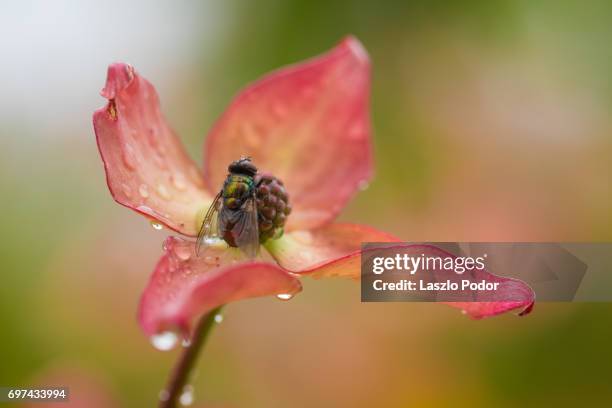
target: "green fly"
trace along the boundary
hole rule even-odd
[[[229,246],[240,248],[249,258],[254,258],[257,254],[259,246],[258,215],[256,201],[256,195],[257,187],[255,178],[258,170],[252,163],[250,158],[242,158],[231,163],[228,167],[229,174],[227,176],[222,189],[215,197],[205,216],[197,238],[196,253],[198,253],[203,241],[220,238],[226,241]]]

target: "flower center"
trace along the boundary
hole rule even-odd
[[[264,174],[255,176],[256,192],[256,199],[258,214],[259,238],[261,245],[270,239],[276,239],[281,237],[284,231],[284,225],[291,211],[288,194],[282,181],[271,175]]]

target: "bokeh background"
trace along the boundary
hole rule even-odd
[[[145,219],[114,203],[108,194],[91,124],[91,113],[106,102],[99,96],[109,62],[128,61],[157,86],[165,113],[198,163],[207,130],[240,88],[270,70],[326,51],[348,32],[357,35],[373,59],[373,112],[377,169],[376,179],[343,212],[341,219],[367,223],[410,240],[611,241],[612,99],[612,4],[608,1],[326,1],[322,0],[184,1],[146,0],[129,2],[14,0],[0,3],[0,206],[0,386],[64,383],[83,398],[81,406],[153,407],[177,352],[157,352],[137,327],[135,314],[138,298],[159,255],[165,232],[154,231]],[[194,382],[197,405],[218,407],[527,406],[600,406],[611,401],[610,372],[611,304],[537,304],[532,314],[523,318],[510,315],[473,322],[453,309],[436,304],[360,304],[358,285],[350,281],[306,281],[304,292],[289,302],[261,299],[231,304],[204,352]]]

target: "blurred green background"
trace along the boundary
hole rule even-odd
[[[375,129],[376,179],[344,212],[341,219],[370,224],[409,240],[611,241],[612,99],[612,3],[605,1],[280,1],[162,1],[112,2],[40,1],[3,1],[0,7],[0,79],[0,193],[2,197],[0,249],[0,385],[17,386],[61,380],[92,399],[82,406],[153,407],[177,352],[157,352],[135,324],[137,300],[160,253],[164,232],[154,231],[145,219],[114,203],[107,190],[91,124],[91,113],[105,102],[99,95],[109,62],[127,61],[158,87],[164,112],[198,163],[207,130],[239,89],[271,69],[322,53],[349,32],[359,37],[373,60],[373,120]],[[232,304],[203,354],[194,384],[197,405],[218,407],[527,406],[601,406],[611,401],[610,372],[611,304],[537,304],[532,314],[523,318],[510,315],[474,322],[449,307],[431,304],[360,304],[358,285],[348,281],[305,281],[305,291],[289,303],[264,298]]]

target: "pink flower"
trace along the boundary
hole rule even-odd
[[[343,276],[359,279],[361,242],[390,242],[399,240],[391,235],[362,225],[333,223],[334,219],[355,193],[370,180],[373,171],[369,107],[370,67],[368,54],[357,39],[348,37],[330,51],[313,59],[270,73],[238,94],[207,136],[204,152],[204,171],[200,173],[161,114],[157,93],[151,84],[126,64],[111,64],[102,95],[109,100],[107,105],[94,113],[93,122],[109,188],[115,201],[187,237],[194,237],[201,226],[203,215],[226,178],[228,164],[242,156],[250,156],[261,171],[270,173],[283,181],[289,193],[293,210],[288,219],[284,236],[266,243],[262,259],[244,261],[237,252],[222,245],[207,247],[203,257],[194,256],[194,240],[172,237],[165,241],[165,252],[156,267],[140,303],[139,322],[148,335],[175,328],[188,332],[195,318],[222,304],[251,297],[276,295],[287,298],[302,290],[298,277],[306,275],[316,277]],[[473,303],[457,305],[474,317],[483,317],[530,306],[533,298],[522,302]]]

